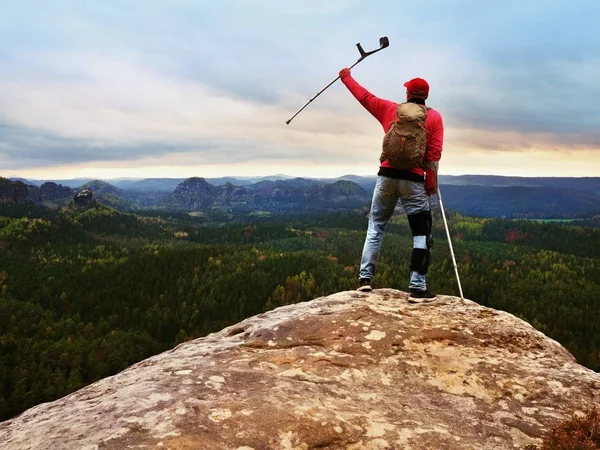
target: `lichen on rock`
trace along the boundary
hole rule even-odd
[[[431,304],[415,305],[407,302],[408,293],[382,288],[369,294],[344,292],[302,303],[278,308],[146,360],[57,401],[32,408],[16,418],[0,424],[0,441],[3,449],[125,449],[130,448],[211,449],[415,449],[514,449],[540,443],[542,434],[555,421],[600,403],[600,375],[579,365],[563,347],[514,316],[453,297],[441,296]]]

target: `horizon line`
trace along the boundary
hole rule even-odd
[[[184,177],[118,177],[114,178],[96,177],[85,177],[63,178],[59,177],[51,178],[39,178],[23,176],[5,176],[0,175],[0,178],[4,178],[12,180],[43,181],[50,182],[58,180],[63,181],[91,180],[106,181],[133,181],[156,180],[186,180],[192,178],[215,179],[231,178],[243,180],[267,178],[308,179],[319,180],[334,179],[338,179],[346,177],[377,178],[379,175],[358,175],[350,173],[339,176],[323,177],[299,176],[293,176],[281,173],[280,174],[260,175],[229,175],[213,177],[208,177],[195,175]],[[562,179],[600,179],[600,176],[582,176],[578,177],[572,176],[533,176],[511,175],[480,174],[476,173],[467,173],[458,175],[450,174],[439,174],[438,177],[451,177],[455,178],[462,177],[485,177],[508,178],[537,179],[547,178]]]

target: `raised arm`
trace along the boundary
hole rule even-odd
[[[388,119],[391,111],[395,112],[397,108],[397,103],[376,97],[368,91],[355,80],[352,77],[349,69],[342,69],[340,72],[340,79],[354,96],[366,110],[370,112],[381,124],[386,129],[391,124],[385,123],[387,117]]]

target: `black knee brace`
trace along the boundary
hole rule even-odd
[[[408,215],[409,222],[413,236],[426,236],[426,249],[414,248],[412,252],[411,259],[410,270],[423,275],[427,274],[431,259],[431,252],[430,250],[433,246],[433,238],[431,237],[432,221],[431,211],[423,211],[416,214]]]
[[[430,211],[423,211],[418,213],[409,215],[407,216],[412,233],[413,236],[430,236],[432,227],[432,216]]]
[[[422,275],[426,275],[428,271],[429,266],[431,257],[431,253],[429,249],[423,249],[415,248],[412,252],[410,270],[412,272],[414,271]]]

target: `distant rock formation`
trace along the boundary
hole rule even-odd
[[[40,187],[33,185],[27,185],[28,193],[28,200],[36,204],[39,204],[43,202],[40,190]]]
[[[210,208],[215,202],[217,188],[209,183],[204,178],[198,177],[192,177],[179,184],[169,198],[169,205],[175,208],[192,211]]]
[[[5,203],[18,203],[25,202],[29,200],[29,189],[27,185],[20,181],[12,181],[8,179],[0,177],[0,204]]]
[[[233,200],[242,198],[248,194],[248,190],[241,186],[237,186],[227,181],[221,188],[221,193],[225,198]]]
[[[81,207],[87,206],[91,203],[93,199],[93,195],[92,191],[86,189],[82,191],[77,193],[73,199],[75,205]]]
[[[220,186],[215,186],[207,182],[204,178],[195,177],[188,179],[181,183],[163,204],[166,209],[173,209],[187,211],[199,211],[220,208],[250,211],[261,210],[267,210],[273,212],[298,211],[320,211],[344,208],[359,208],[368,203],[370,198],[366,191],[358,185],[350,181],[338,181],[334,183],[325,183],[314,180],[308,180],[300,178],[274,181],[266,180],[247,186],[237,186],[228,182]]]
[[[285,449],[373,450],[377,449],[512,450],[540,443],[541,434],[556,421],[600,403],[600,375],[580,366],[562,346],[512,315],[453,297],[440,296],[434,304],[409,305],[406,293],[383,288],[370,294],[344,292],[308,302],[278,308],[151,358],[52,403],[39,405],[0,425],[0,440],[3,450],[30,449],[95,449],[158,448],[207,450],[226,449],[246,450]]]
[[[202,177],[193,177],[186,180],[177,187],[174,193],[186,193],[198,195],[202,196],[205,195],[212,195],[215,191],[215,187],[209,183]]]
[[[59,184],[52,182],[45,182],[40,186],[40,190],[41,200],[52,203],[61,203],[69,200],[73,195],[74,190],[69,187]]]
[[[73,195],[73,190],[69,187],[52,182],[46,182],[39,186],[25,184],[21,181],[13,181],[8,179],[0,178],[0,203],[15,203],[32,202],[36,204],[43,203],[57,205],[64,205],[68,203]]]

